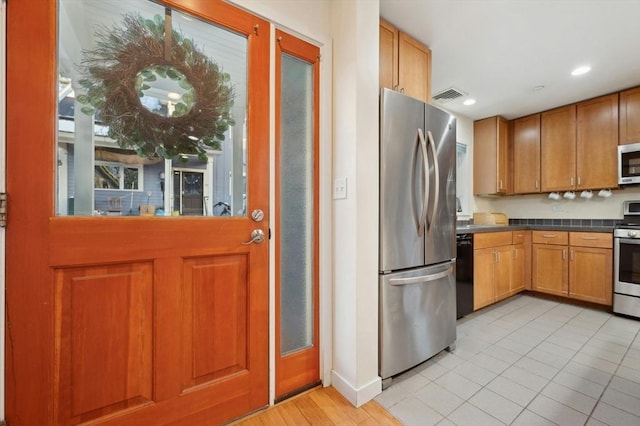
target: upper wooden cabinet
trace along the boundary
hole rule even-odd
[[[612,94],[541,113],[541,192],[610,188],[617,187],[618,100],[618,94]],[[513,180],[520,180],[519,175]]]
[[[500,194],[508,194],[510,190],[509,165],[508,124],[504,118],[496,116],[480,120],[474,122],[474,147],[473,151],[474,173],[474,195]]]
[[[640,87],[621,92],[620,91],[619,102],[619,144],[626,144],[640,142]]]
[[[618,93],[585,101],[577,104],[577,133],[576,166],[576,190],[608,188],[617,187],[617,156],[618,134]]]
[[[541,184],[542,192],[562,191],[573,188],[575,184],[576,158],[576,133],[575,129],[576,117],[576,104],[544,112],[541,116]]]
[[[381,19],[379,35],[379,86],[399,91],[427,103],[431,101],[431,50],[410,36],[402,32],[385,20]]]
[[[383,19],[380,19],[379,40],[379,84],[380,88],[384,88],[395,89],[398,84],[398,29]]]
[[[513,193],[518,194],[535,193],[540,191],[540,113],[517,119],[513,121]]]

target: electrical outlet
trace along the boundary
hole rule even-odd
[[[336,178],[334,181],[333,199],[346,199],[347,197],[347,178],[345,177],[343,178]]]

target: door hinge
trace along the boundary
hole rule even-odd
[[[0,193],[0,225],[1,229],[6,227],[7,213],[7,194],[5,193]]]
[[[271,237],[271,230],[269,227],[268,232],[268,238],[270,241]]]

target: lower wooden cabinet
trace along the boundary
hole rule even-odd
[[[532,282],[532,290],[611,306],[612,302],[613,257],[612,250],[612,235],[608,233],[533,231]]]
[[[524,244],[512,244],[512,231],[478,234],[474,235],[474,311],[508,297],[524,289]]]
[[[569,297],[586,301],[607,305],[612,305],[612,249],[581,247],[570,247],[569,288]]]
[[[479,233],[474,235],[474,311],[526,290],[531,290],[611,306],[612,302],[613,260],[612,248],[613,244],[612,235],[608,233],[551,231],[506,231],[502,232]]]
[[[513,244],[513,277],[510,289],[510,295],[515,294],[526,289],[527,289],[527,263],[528,251],[525,244]],[[514,238],[515,240],[515,233]]]
[[[533,244],[532,273],[532,289],[536,291],[563,296],[567,296],[568,286],[568,275],[567,246],[557,245]]]

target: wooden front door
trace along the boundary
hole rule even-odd
[[[56,61],[58,1],[34,0],[27,2],[12,2],[8,9],[7,134],[7,184],[9,200],[7,236],[6,385],[6,417],[9,425],[59,425],[92,424],[142,425],[181,424],[188,425],[219,424],[268,404],[268,244],[246,244],[253,230],[268,231],[268,189],[269,23],[219,1],[166,0],[162,3],[197,19],[231,30],[247,39],[247,116],[238,126],[246,125],[246,211],[262,210],[266,217],[256,222],[248,215],[220,217],[133,217],[55,216],[58,65]],[[77,9],[88,2],[76,2]]]

